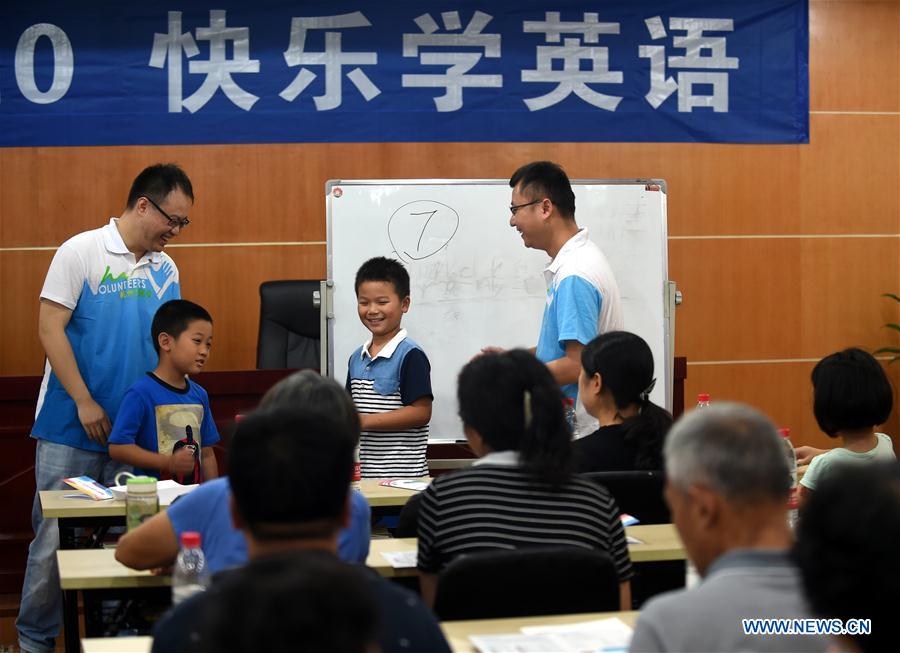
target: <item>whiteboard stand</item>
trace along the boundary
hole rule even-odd
[[[320,374],[323,376],[330,376],[331,368],[329,364],[329,343],[328,336],[329,320],[334,317],[333,308],[333,295],[332,290],[334,283],[330,280],[322,280],[320,283],[319,300],[320,334]]]
[[[675,315],[676,307],[680,302],[680,293],[676,288],[676,283],[673,281],[667,281],[666,288],[666,299],[665,303],[666,309],[666,358],[667,374],[666,378],[674,380],[675,323]],[[674,406],[674,383],[668,383],[666,389],[666,407],[671,413]]]

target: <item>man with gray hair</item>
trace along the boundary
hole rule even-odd
[[[689,556],[703,578],[698,586],[657,597],[644,606],[636,626],[629,651],[825,651],[829,641],[816,635],[747,633],[747,619],[781,619],[786,621],[810,617],[798,572],[787,554],[793,538],[786,519],[790,480],[785,454],[774,425],[756,410],[739,404],[721,403],[713,407],[693,411],[678,421],[668,435],[664,450],[667,484],[665,492],[675,524]]]

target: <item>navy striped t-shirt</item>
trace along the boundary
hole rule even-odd
[[[534,480],[530,473],[518,466],[483,464],[435,479],[424,492],[419,519],[418,536],[418,569],[426,573],[439,573],[450,561],[462,554],[501,549],[555,546],[572,546],[599,550],[608,553],[614,562],[620,581],[629,580],[633,574],[626,539],[617,504],[605,488],[575,475],[558,488]]]
[[[423,397],[432,397],[430,378],[430,362],[420,346],[406,337],[406,331],[402,330],[373,358],[368,355],[368,344],[359,348],[351,355],[348,366],[347,388],[360,414],[382,413],[402,408]],[[428,475],[426,452],[429,429],[427,425],[394,431],[362,431],[360,441],[361,474],[363,478],[416,477]]]

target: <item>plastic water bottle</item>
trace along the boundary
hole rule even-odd
[[[790,434],[790,429],[782,427],[779,431],[787,459],[791,483],[788,504],[788,523],[792,530],[796,527],[798,516],[798,474],[796,453],[792,444],[789,438]]]
[[[358,488],[361,480],[361,471],[360,448],[358,444],[354,451],[354,464],[353,471],[351,479],[351,483],[353,486]]]
[[[565,419],[571,432],[574,433],[576,425],[576,417],[575,400],[569,397],[565,397],[563,400],[564,413]]]
[[[205,589],[205,574],[206,566],[204,553],[201,548],[201,535],[196,532],[184,532],[181,536],[181,549],[178,554],[172,580],[172,604],[176,605],[193,595]]]
[[[710,394],[706,393],[700,393],[697,397],[697,409],[708,408],[710,405]]]

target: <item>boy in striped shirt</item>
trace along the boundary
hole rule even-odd
[[[427,476],[426,450],[433,397],[430,380],[430,362],[420,346],[407,337],[407,331],[401,328],[402,315],[410,309],[410,283],[408,273],[399,261],[377,256],[365,262],[357,272],[355,283],[360,320],[372,336],[351,355],[348,366],[347,387],[360,414],[361,427],[360,450],[361,473],[363,478],[404,477]]]

